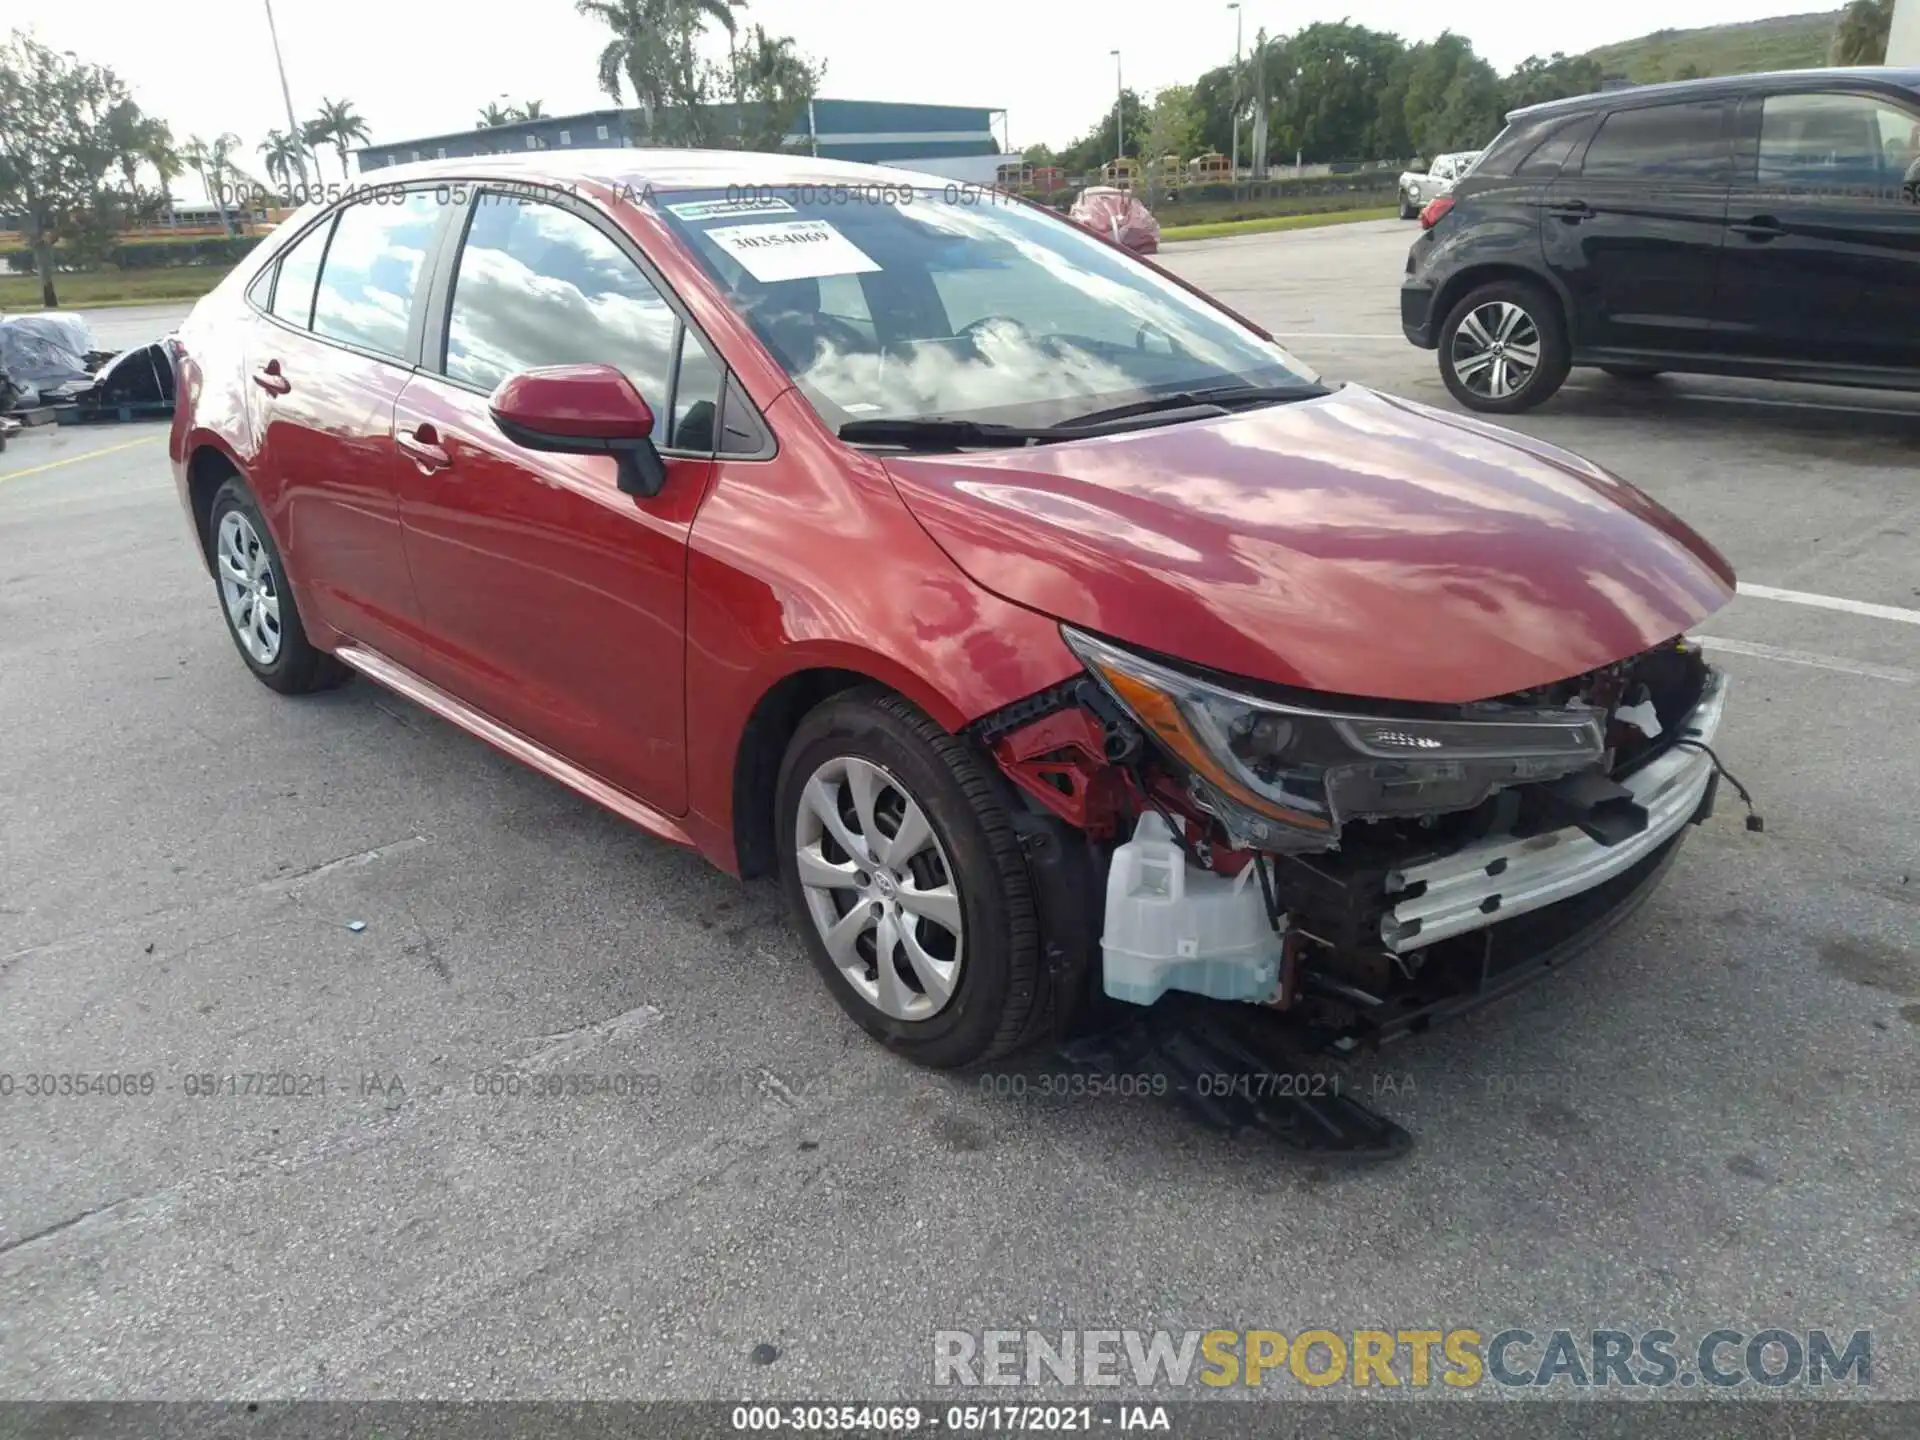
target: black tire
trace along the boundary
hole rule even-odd
[[[333,688],[350,678],[352,672],[332,656],[314,647],[306,636],[282,559],[254,498],[242,479],[236,476],[227,480],[216,493],[209,513],[207,543],[209,553],[215,555],[215,586],[223,620],[242,660],[261,682],[283,695],[303,694]],[[257,538],[270,571],[272,593],[279,606],[280,625],[279,646],[271,660],[263,662],[248,650],[226,601],[216,546],[224,519],[234,511],[243,516]]]
[[[901,698],[879,687],[861,687],[833,697],[803,719],[783,758],[776,790],[776,839],[783,885],[812,960],[841,1006],[865,1030],[890,1049],[924,1066],[952,1069],[994,1059],[1035,1038],[1051,1024],[1051,994],[1042,973],[1039,920],[1029,871],[1008,816],[1004,784],[966,746]],[[800,877],[796,828],[805,787],[821,766],[841,757],[876,764],[904,786],[925,813],[958,889],[964,934],[957,984],[942,1009],[918,1021],[892,1017],[855,989],[835,963],[811,913]]]
[[[1603,365],[1599,367],[1609,377],[1629,381],[1641,381],[1650,380],[1665,373],[1657,367],[1621,365]]]
[[[1437,348],[1441,376],[1449,391],[1466,408],[1482,413],[1511,414],[1531,409],[1556,393],[1570,372],[1571,354],[1563,313],[1557,299],[1543,286],[1522,280],[1500,279],[1473,289],[1453,306],[1441,329]],[[1456,368],[1455,344],[1457,333],[1469,316],[1487,306],[1504,303],[1520,308],[1538,336],[1539,361],[1521,384],[1502,396],[1476,390],[1461,378]]]
[[[1403,190],[1399,198],[1399,219],[1404,220],[1414,219],[1418,217],[1420,207],[1409,200],[1406,194]]]

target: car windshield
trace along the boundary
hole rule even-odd
[[[656,195],[656,208],[831,427],[859,420],[959,419],[1026,426],[1057,425],[1088,413],[1167,396],[1231,387],[1301,387],[1318,378],[1285,350],[1069,222],[995,192],[955,186],[940,190],[880,185],[676,191]]]

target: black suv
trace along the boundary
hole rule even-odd
[[[1454,396],[1473,410],[1512,414],[1548,399],[1577,363],[1630,379],[1666,370],[1920,390],[1920,70],[1862,68],[1725,77],[1605,92],[1519,110],[1470,172],[1422,213],[1423,233],[1410,250],[1401,294],[1403,330],[1413,344],[1438,351],[1441,375]]]

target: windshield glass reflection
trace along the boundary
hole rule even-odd
[[[825,420],[959,418],[1025,425],[1052,425],[1088,411],[1191,390],[1243,385],[1284,386],[1314,382],[1310,368],[1155,272],[1061,219],[1007,197],[972,191],[888,191],[883,195],[802,186],[789,197],[772,191],[758,206],[725,191],[674,191],[658,198],[659,211]]]

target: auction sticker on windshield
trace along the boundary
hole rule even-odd
[[[752,196],[743,198],[706,200],[668,204],[667,209],[682,220],[699,221],[738,215],[757,214],[792,214],[796,212],[790,203],[777,197]]]
[[[822,220],[798,220],[778,223],[731,226],[707,230],[704,235],[741,263],[753,278],[764,283],[879,271],[881,267],[829,222]]]

